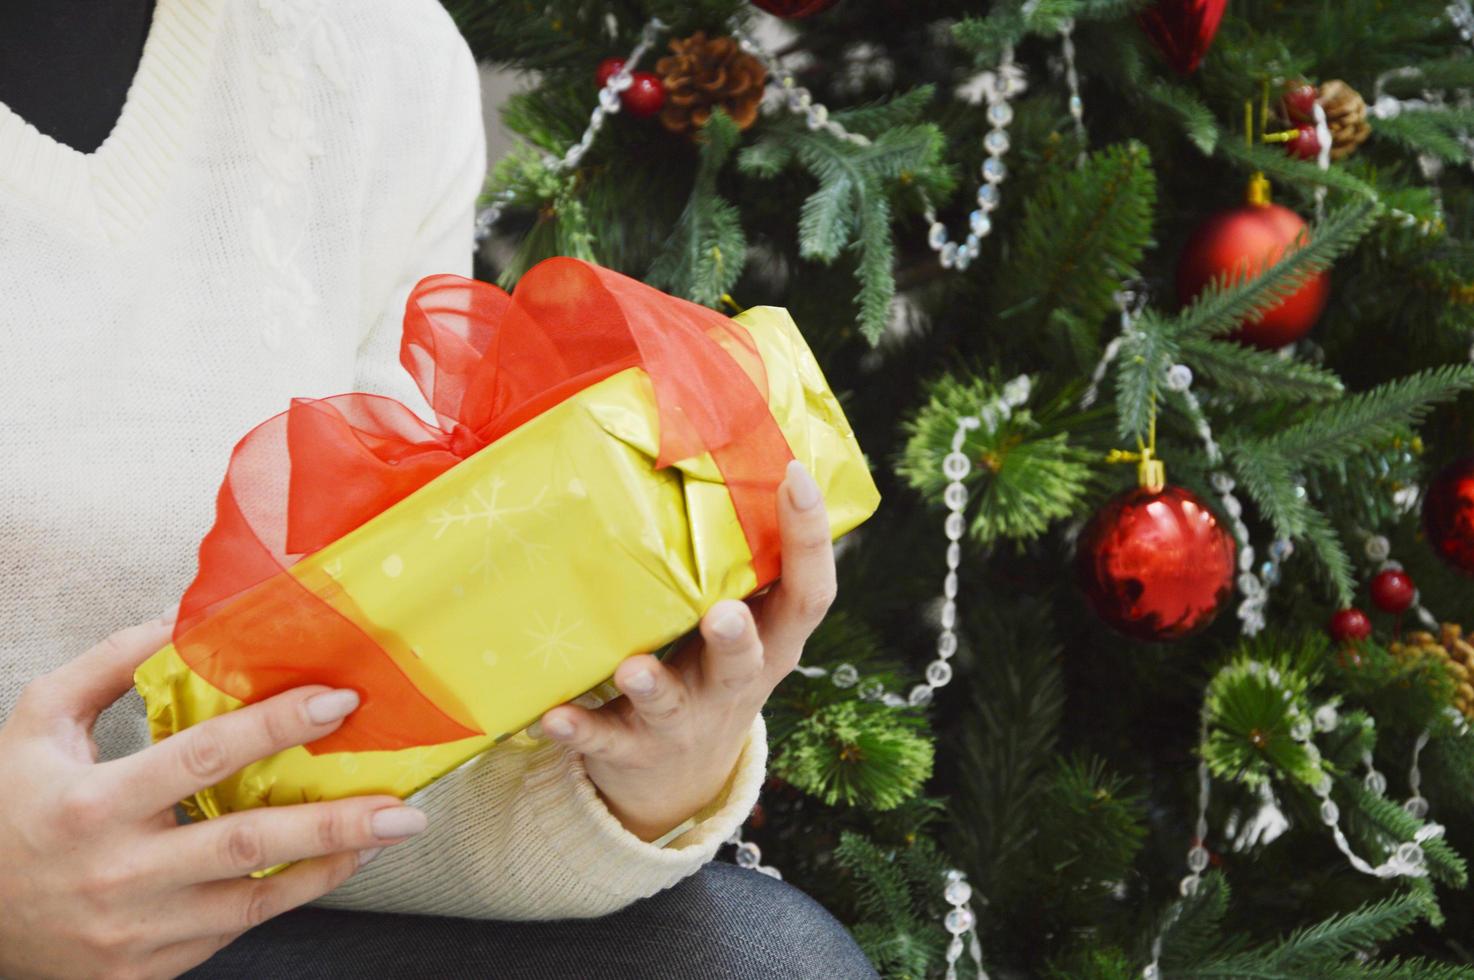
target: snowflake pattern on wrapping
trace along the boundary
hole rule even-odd
[[[541,515],[549,511],[551,503],[545,485],[526,503],[510,504],[505,502],[503,492],[509,484],[499,474],[478,484],[457,504],[443,507],[427,519],[434,529],[433,538],[438,540],[449,530],[469,531],[474,529],[482,534],[480,558],[466,570],[484,586],[503,579],[505,572],[505,546],[513,545],[528,569],[546,566],[551,559],[551,546],[519,530],[517,521],[508,519],[531,513]],[[457,583],[454,592],[457,598],[463,598],[467,592],[463,583]]]
[[[570,655],[580,653],[584,645],[570,638],[585,625],[580,620],[565,621],[561,611],[554,614],[552,622],[548,622],[539,611],[532,614],[533,624],[524,631],[534,643],[522,655],[529,660],[541,658],[541,666],[544,671],[550,670],[555,659],[563,669],[571,669]]]

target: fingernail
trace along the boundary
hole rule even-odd
[[[737,608],[727,607],[715,613],[710,626],[711,631],[718,638],[726,640],[735,640],[741,637],[746,628],[746,618]]]
[[[648,669],[641,669],[629,674],[625,681],[625,688],[632,693],[644,695],[653,692],[656,685],[654,676]]]
[[[544,732],[556,738],[570,738],[574,733],[574,727],[571,722],[560,716],[553,716],[543,718],[542,725]]]
[[[316,724],[325,724],[341,720],[357,708],[361,700],[356,691],[349,689],[340,689],[313,696],[307,700],[306,707],[309,720]]]
[[[416,835],[425,830],[427,825],[427,818],[425,813],[417,808],[405,806],[385,809],[375,812],[371,818],[371,830],[378,839],[388,840]]]
[[[358,852],[358,867],[361,868],[369,863],[381,853],[385,849],[380,847],[362,850]]]
[[[162,625],[171,625],[177,620],[179,609],[179,604],[175,603],[167,607],[160,613],[159,619]]]
[[[795,508],[802,511],[810,510],[820,502],[822,496],[819,487],[808,470],[802,463],[795,459],[788,464],[786,475],[790,499]]]

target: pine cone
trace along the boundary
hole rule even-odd
[[[1319,85],[1317,99],[1325,111],[1332,138],[1331,158],[1336,161],[1347,157],[1369,137],[1371,128],[1367,118],[1367,107],[1362,97],[1344,81],[1332,79]]]
[[[743,51],[733,37],[707,38],[704,32],[699,31],[685,39],[673,39],[669,45],[673,54],[660,59],[655,68],[666,88],[666,101],[660,117],[663,125],[673,133],[688,133],[704,125],[715,108],[721,107],[742,130],[755,122],[767,77],[767,70],[757,58]]]
[[[1474,665],[1474,647],[1463,637],[1461,628],[1455,624],[1443,624],[1438,637],[1427,631],[1409,631],[1403,640],[1392,642],[1387,649],[1397,658],[1406,661],[1428,660],[1440,663],[1454,681],[1453,706],[1468,718],[1474,719]]]

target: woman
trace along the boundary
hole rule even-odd
[[[354,692],[303,687],[202,724],[150,748],[141,703],[129,690],[132,669],[168,638],[171,613],[122,630],[77,656],[91,640],[177,597],[190,577],[228,446],[290,398],[369,389],[424,407],[395,361],[401,311],[409,287],[428,272],[470,272],[472,209],[485,170],[476,67],[448,17],[433,0],[157,0],[79,4],[9,0],[0,6],[0,354],[6,369],[0,486],[5,564],[0,625],[0,976],[288,976],[393,975],[846,977],[874,975],[844,931],[808,899],[769,878],[707,861],[752,808],[765,762],[760,705],[790,668],[834,593],[833,557],[817,486],[796,463],[779,493],[786,576],[753,613],[745,603],[721,602],[703,619],[701,639],[664,664],[644,655],[622,663],[614,680],[628,697],[597,712],[563,705],[543,717],[546,740],[508,743],[432,786],[410,804],[378,797],[257,810],[180,827],[171,804],[257,758],[328,734],[358,705]],[[285,860],[298,864],[260,881],[244,873]]]

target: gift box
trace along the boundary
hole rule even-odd
[[[354,688],[362,704],[333,735],[257,762],[184,803],[196,816],[378,792],[405,797],[538,719],[545,710],[596,688],[628,656],[658,649],[692,629],[713,602],[752,595],[780,575],[775,496],[790,458],[804,461],[822,490],[836,538],[872,515],[880,499],[851,428],[791,318],[780,308],[753,308],[731,319],[585,262],[552,258],[526,273],[513,294],[456,276],[430,276],[416,287],[407,304],[400,358],[435,412],[434,425],[392,399],[359,393],[293,401],[289,410],[252,430],[234,449],[217,501],[216,522],[201,544],[199,572],[182,599],[172,640],[134,674],[155,739],[305,683]]]

